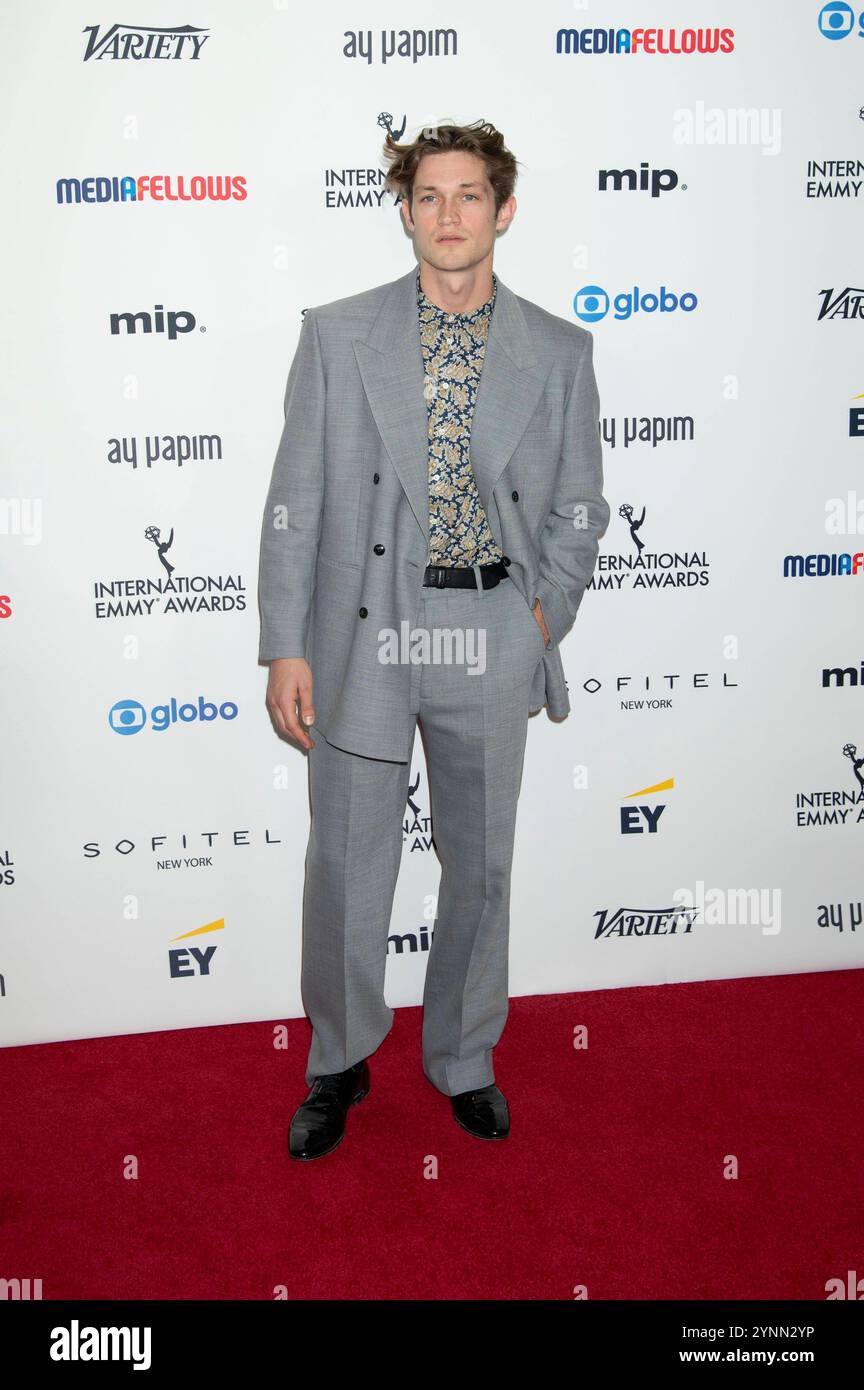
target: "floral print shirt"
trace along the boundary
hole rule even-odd
[[[421,287],[419,267],[417,273],[417,298],[421,344],[425,368],[424,391],[428,413],[429,543],[429,564],[462,566],[491,563],[502,558],[502,549],[493,536],[479,496],[469,453],[471,424],[498,283],[493,271],[493,291],[486,303],[470,313],[450,313],[431,303]]]

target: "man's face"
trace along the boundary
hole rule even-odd
[[[488,179],[483,161],[476,155],[458,151],[449,151],[444,153],[425,155],[419,163],[414,180],[413,205],[409,210],[407,199],[401,203],[402,214],[420,257],[438,270],[463,270],[473,267],[489,256],[495,243],[496,232],[505,228],[515,214],[516,200],[511,195],[496,216],[494,192]]]

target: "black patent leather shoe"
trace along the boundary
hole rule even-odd
[[[474,1136],[485,1139],[502,1139],[508,1136],[510,1128],[509,1108],[506,1099],[494,1083],[481,1088],[451,1096],[452,1113],[458,1124]]]
[[[343,1141],[347,1111],[354,1104],[358,1103],[368,1094],[370,1083],[368,1061],[364,1059],[343,1072],[317,1077],[305,1100],[296,1111],[290,1126],[288,1146],[290,1157],[306,1161],[322,1157],[331,1152]]]

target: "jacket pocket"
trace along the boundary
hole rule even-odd
[[[319,552],[317,556],[317,561],[326,565],[349,570],[359,571],[362,567],[357,563],[331,557]]]

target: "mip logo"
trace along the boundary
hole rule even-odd
[[[819,32],[828,40],[840,40],[848,36],[856,26],[856,16],[850,5],[843,0],[832,0],[819,11],[818,22]],[[864,10],[857,19],[858,37],[864,37]]]
[[[188,702],[178,706],[176,698],[172,697],[168,703],[153,706],[149,713],[140,702],[133,700],[118,701],[108,712],[108,725],[115,733],[126,736],[140,733],[149,724],[154,731],[161,732],[178,723],[211,722],[218,718],[232,720],[237,717],[238,708],[235,703],[227,701],[218,706],[199,695],[197,703]]]
[[[670,192],[679,186],[679,180],[677,172],[671,169],[651,169],[647,161],[642,161],[637,172],[636,168],[616,169],[602,169],[598,171],[598,188],[599,192],[624,190],[649,192],[652,198],[659,198],[662,193]],[[683,190],[687,189],[687,184],[680,184]]]
[[[133,312],[129,311],[110,313],[110,333],[116,336],[121,334],[121,327],[127,336],[137,335],[139,328],[143,334],[164,334],[170,341],[176,341],[181,336],[192,332],[197,325],[195,315],[190,311],[165,310],[163,304],[157,304],[152,314],[148,311]],[[207,331],[202,327],[201,332]]]
[[[573,298],[573,308],[577,318],[586,323],[595,323],[605,318],[611,307],[613,311],[613,317],[620,320],[628,319],[636,312],[650,313],[654,312],[669,313],[679,309],[685,312],[692,312],[698,304],[697,296],[690,291],[677,295],[662,285],[659,292],[644,293],[636,286],[631,290],[620,292],[610,299],[609,295],[601,286],[589,285],[581,288]]]

